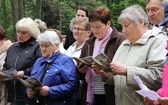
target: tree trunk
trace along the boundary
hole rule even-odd
[[[2,0],[2,4],[3,14],[4,23],[3,27],[6,31],[8,23],[7,18],[7,14],[5,1],[6,0]]]
[[[19,12],[18,18],[21,19],[24,17],[24,11],[23,0],[18,0],[18,14]]]
[[[36,14],[35,18],[41,19],[41,15],[42,7],[42,0],[36,0]]]
[[[16,40],[16,32],[15,25],[19,19],[18,15],[19,17],[18,12],[18,4],[17,0],[11,0],[12,13],[13,19],[14,31],[12,35],[15,42]]]

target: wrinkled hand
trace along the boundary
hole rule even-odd
[[[28,98],[31,99],[35,97],[36,92],[30,89],[28,89],[27,94]]]
[[[18,71],[17,74],[13,75],[12,78],[18,78],[16,77],[22,78],[24,76],[24,72],[22,71]]]
[[[82,73],[86,73],[88,69],[88,66],[84,64],[81,62],[77,62],[77,67],[78,71]]]
[[[161,104],[162,105],[168,105],[168,97],[161,97],[163,98],[159,98],[158,100]]]
[[[39,87],[37,88],[42,96],[48,96],[49,92],[49,87],[47,86],[42,86],[44,87]]]
[[[110,62],[110,67],[112,72],[117,75],[125,75],[126,77],[127,74],[126,65],[122,64],[118,62],[112,62],[111,64]]]
[[[91,67],[96,74],[101,74],[99,73],[101,69],[101,68],[97,63],[93,62],[92,63]]]
[[[145,97],[144,100],[145,101],[147,105],[158,105],[161,104],[157,101],[150,100],[148,97]]]

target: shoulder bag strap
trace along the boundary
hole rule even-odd
[[[51,65],[56,59],[57,57],[58,59],[58,57],[61,53],[57,55],[51,63],[47,63],[45,67],[45,71],[44,69],[42,76],[41,74],[40,82],[42,83],[44,77],[47,72],[47,69],[48,71]]]

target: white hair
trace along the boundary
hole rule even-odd
[[[55,45],[60,43],[60,39],[55,31],[44,31],[46,32],[42,33],[38,36],[38,41],[40,45],[42,42],[49,42],[53,45]]]
[[[145,25],[148,25],[149,23],[148,16],[147,15],[141,6],[137,5],[133,5],[131,6],[130,6],[123,10],[121,14],[118,19],[118,23],[122,23],[120,22],[124,19],[128,19],[136,23],[138,23],[142,20],[143,20]]]

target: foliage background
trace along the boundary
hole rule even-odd
[[[61,34],[65,34],[67,29],[69,26],[70,20],[74,17],[76,10],[79,5],[82,5],[86,7],[90,10],[98,6],[106,6],[110,9],[111,13],[112,21],[113,25],[120,31],[121,31],[121,26],[117,23],[117,19],[123,9],[128,6],[135,4],[139,4],[140,5],[145,9],[145,1],[147,0],[1,0],[0,3],[0,25],[4,28],[6,29],[8,35],[7,38],[13,41],[16,41],[16,34],[15,29],[14,27],[16,22],[23,17],[30,17],[33,19],[39,18],[40,19],[47,23],[48,28],[54,28],[58,29],[63,33]],[[23,7],[21,10],[18,5],[18,11],[12,12],[17,9],[12,7],[12,1],[15,8],[17,3]],[[14,16],[21,14],[22,12],[22,16],[21,16],[16,19]],[[41,10],[37,9],[40,5]],[[38,15],[39,13],[40,12],[40,15]],[[39,4],[42,3],[41,5]]]

